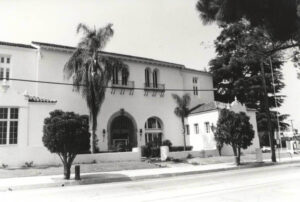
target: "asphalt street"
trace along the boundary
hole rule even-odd
[[[33,201],[46,201],[57,202],[62,201],[66,202],[107,201],[121,201],[123,202],[132,201],[194,201],[213,202],[217,201],[228,202],[278,202],[283,202],[287,201],[292,202],[300,202],[300,163],[295,164],[290,164],[256,168],[228,171],[214,173],[182,176],[138,181],[103,184],[74,186],[67,187],[49,188],[4,192],[0,193],[1,201],[12,201],[16,202]]]

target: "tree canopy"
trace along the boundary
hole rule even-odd
[[[72,112],[64,112],[60,110],[57,110],[50,112],[50,117],[48,117],[44,120],[43,135],[42,140],[45,147],[52,153],[56,153],[61,159],[64,165],[64,169],[65,178],[69,180],[70,174],[70,169],[71,165],[77,154],[88,151],[90,147],[90,143],[89,139],[90,137],[88,116],[83,116],[76,114]]]
[[[273,40],[280,41],[295,40],[299,40],[298,34],[300,26],[299,9],[299,0],[198,0],[196,7],[199,12],[200,12],[200,16],[203,22],[206,23],[214,22],[215,21],[219,23],[233,23],[238,21],[244,18],[250,22],[252,26],[258,27],[262,27],[266,30]]]
[[[216,140],[218,144],[225,144],[230,145],[233,149],[235,156],[237,156],[237,164],[241,163],[240,162],[240,159],[241,149],[247,149],[251,144],[252,146],[252,141],[254,137],[254,132],[253,127],[250,123],[249,121],[250,119],[244,112],[236,113],[227,109],[222,109],[220,113],[219,118],[217,124],[217,128],[215,134],[214,132],[215,137],[215,141]]]
[[[260,55],[256,52],[262,52],[270,48],[272,44],[271,39],[264,34],[263,30],[257,28],[253,28],[246,20],[242,20],[236,23],[222,25],[222,31],[215,41],[215,47],[217,55],[214,59],[210,61],[210,72],[212,72],[214,80],[214,85],[217,89],[215,96],[216,100],[227,103],[232,102],[236,98],[248,107],[258,110],[257,118],[259,131],[263,131],[266,130],[266,119],[262,83],[260,65]],[[280,54],[275,54],[264,63],[265,73],[269,103],[270,108],[280,107],[284,100],[284,96],[278,94],[284,86],[283,80],[283,76],[281,71],[284,60]],[[277,123],[276,112],[272,111],[272,124],[275,129],[277,129]],[[283,121],[288,115],[283,115],[279,117],[282,129],[284,129],[287,125]],[[273,95],[275,88],[276,97]],[[273,89],[273,79],[275,84]]]

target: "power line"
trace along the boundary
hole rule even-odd
[[[173,91],[179,91],[186,92],[205,91],[214,91],[218,90],[216,88],[210,89],[176,89],[168,88],[170,89],[162,88],[164,89],[156,88],[152,88],[146,89],[148,88],[132,87],[125,86],[119,85],[121,86],[106,86],[102,88],[112,89],[121,88],[121,89],[138,90],[154,90]],[[0,77],[0,81],[2,80],[11,81],[9,80],[23,82],[35,83],[50,84],[57,85],[74,86],[74,87],[81,86],[86,86],[84,85],[76,85],[71,83],[57,82],[46,81],[34,80],[23,79],[11,78],[7,79],[2,77],[1,79]]]

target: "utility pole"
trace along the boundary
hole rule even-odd
[[[271,150],[271,156],[272,162],[276,162],[276,155],[275,151],[274,142],[273,143],[274,138],[272,132],[271,120],[269,107],[268,98],[268,96],[267,91],[265,78],[264,65],[263,63],[264,61],[262,57],[260,61],[261,75],[263,88],[263,92],[265,112],[267,116],[267,133],[268,133]]]
[[[275,102],[275,106],[277,110],[278,108],[277,99],[276,95],[275,84],[274,76],[273,67],[271,56],[270,55],[269,60],[270,66],[272,79],[273,91]],[[279,116],[279,112],[277,111],[276,111],[277,127],[278,137],[280,148],[280,150],[278,150],[278,156],[280,162],[280,153],[282,149],[281,133],[280,126]]]

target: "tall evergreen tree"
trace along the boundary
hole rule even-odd
[[[236,23],[222,25],[222,31],[215,41],[215,46],[217,54],[216,58],[210,61],[210,71],[212,72],[214,79],[214,85],[218,90],[215,94],[216,100],[228,103],[232,102],[236,96],[241,103],[243,103],[248,107],[257,110],[258,131],[262,132],[267,130],[266,125],[267,125],[264,96],[262,85],[260,63],[260,55],[256,54],[257,50],[262,51],[268,50],[272,45],[272,41],[265,33],[263,29],[253,28],[246,20],[242,20]],[[280,54],[275,54],[264,63],[265,77],[268,95],[268,100],[270,108],[280,107],[285,97],[278,94],[284,86],[282,73],[281,70],[283,62],[283,59]],[[272,111],[271,116],[272,126],[273,130],[278,130],[277,123],[276,111]],[[288,125],[282,121],[288,116],[286,115],[279,116],[281,128],[282,130]],[[273,89],[272,70],[275,85]],[[275,89],[276,97],[273,95]]]

